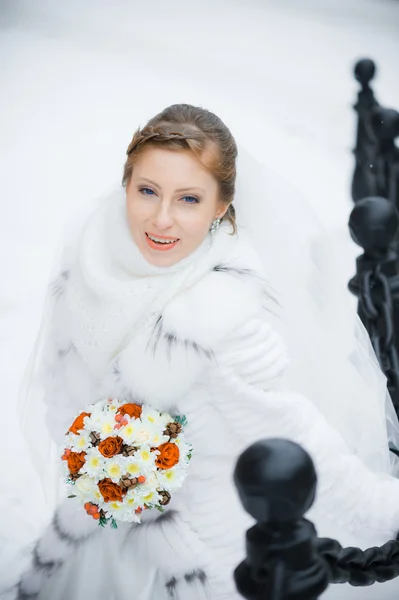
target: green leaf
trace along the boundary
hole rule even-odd
[[[107,525],[107,520],[106,518],[101,516],[99,520],[99,526],[104,527]]]
[[[77,496],[75,495],[70,495],[66,498],[74,498]]]
[[[174,417],[174,420],[178,423],[183,427],[185,427],[186,426],[188,422],[186,416],[184,415],[179,415]]]
[[[115,520],[112,517],[111,522],[111,528],[116,529],[118,528],[118,526]]]

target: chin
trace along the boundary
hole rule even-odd
[[[171,256],[173,255],[166,256],[160,253],[160,255],[155,255],[149,252],[144,252],[143,255],[147,262],[154,266],[165,267],[169,267],[174,265],[180,261],[183,257],[179,255]]]

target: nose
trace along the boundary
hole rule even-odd
[[[154,224],[158,231],[163,231],[167,230],[173,226],[174,222],[173,212],[172,207],[170,203],[165,201],[161,201],[157,206],[153,219]]]

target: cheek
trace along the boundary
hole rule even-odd
[[[140,202],[135,198],[127,197],[126,203],[126,207],[127,215],[130,227],[136,226],[142,222],[147,217],[148,209],[144,203]]]
[[[199,206],[197,210],[190,210],[186,209],[184,213],[181,216],[180,222],[185,231],[193,237],[204,236],[209,230],[212,219],[212,215],[208,208],[205,210],[200,210]]]

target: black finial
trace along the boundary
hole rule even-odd
[[[371,116],[371,122],[374,133],[378,140],[390,140],[393,142],[399,135],[399,114],[396,110],[377,107],[373,112]]]
[[[234,575],[237,588],[240,594],[248,600],[315,600],[326,589],[329,579],[329,573],[325,562],[317,553],[317,536],[314,525],[302,517],[314,502],[317,478],[313,463],[309,455],[302,447],[288,440],[278,439],[269,439],[257,442],[251,446],[239,457],[234,473],[234,480],[242,503],[245,509],[258,523],[246,533],[246,559],[236,568]]]
[[[310,507],[314,500],[317,478],[311,458],[300,446],[287,440],[277,439],[270,439],[260,441],[250,446],[239,458],[234,474],[234,480],[242,503],[246,511],[259,522],[279,522],[292,521],[301,518]]]
[[[363,88],[368,88],[370,82],[374,77],[376,73],[376,66],[373,60],[366,58],[358,61],[355,65],[354,70],[354,74],[357,81],[361,84]]]
[[[385,198],[379,197],[369,197],[357,202],[350,215],[349,224],[350,233],[353,241],[369,253],[380,252],[386,252],[389,248],[394,240],[399,226],[399,214],[394,204]]]

